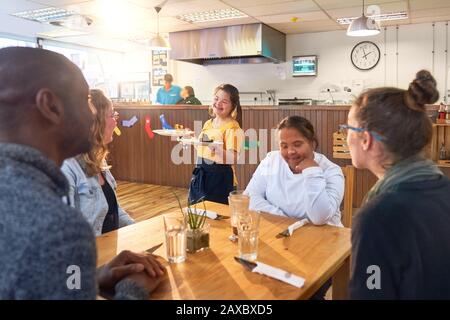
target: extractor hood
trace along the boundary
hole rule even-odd
[[[275,63],[285,62],[286,53],[286,35],[262,23],[240,25],[168,33],[171,47],[170,58],[172,59],[204,65],[217,64],[262,63],[270,62]]]

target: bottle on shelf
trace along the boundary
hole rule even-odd
[[[444,120],[446,117],[446,111],[445,109],[446,107],[444,103],[441,103],[439,108],[438,115],[438,119],[440,120]]]
[[[445,160],[447,159],[446,150],[444,144],[445,143],[442,143],[439,151],[439,160]]]
[[[450,123],[450,105],[447,105],[445,109],[446,115],[446,117],[445,118],[447,123]]]

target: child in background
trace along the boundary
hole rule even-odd
[[[230,192],[236,189],[237,181],[233,164],[236,162],[243,145],[244,135],[241,125],[242,112],[239,97],[239,90],[230,84],[223,84],[215,89],[213,105],[209,108],[209,113],[213,118],[205,122],[198,140],[205,141],[223,142],[223,145],[211,144],[207,146],[198,146],[197,151],[198,157],[191,181],[189,192],[189,203],[196,203],[202,199],[219,203],[228,204],[228,196]]]

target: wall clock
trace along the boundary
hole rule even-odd
[[[352,50],[351,55],[351,61],[355,67],[361,70],[369,70],[375,67],[378,63],[380,59],[380,51],[378,47],[375,43],[368,41],[364,41],[355,45]]]

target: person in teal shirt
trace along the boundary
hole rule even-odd
[[[157,94],[156,102],[160,104],[168,105],[172,104],[175,105],[181,98],[180,94],[181,90],[180,86],[172,85],[173,79],[172,75],[170,74],[165,74],[164,79],[165,83],[163,88],[162,86],[158,91]]]

